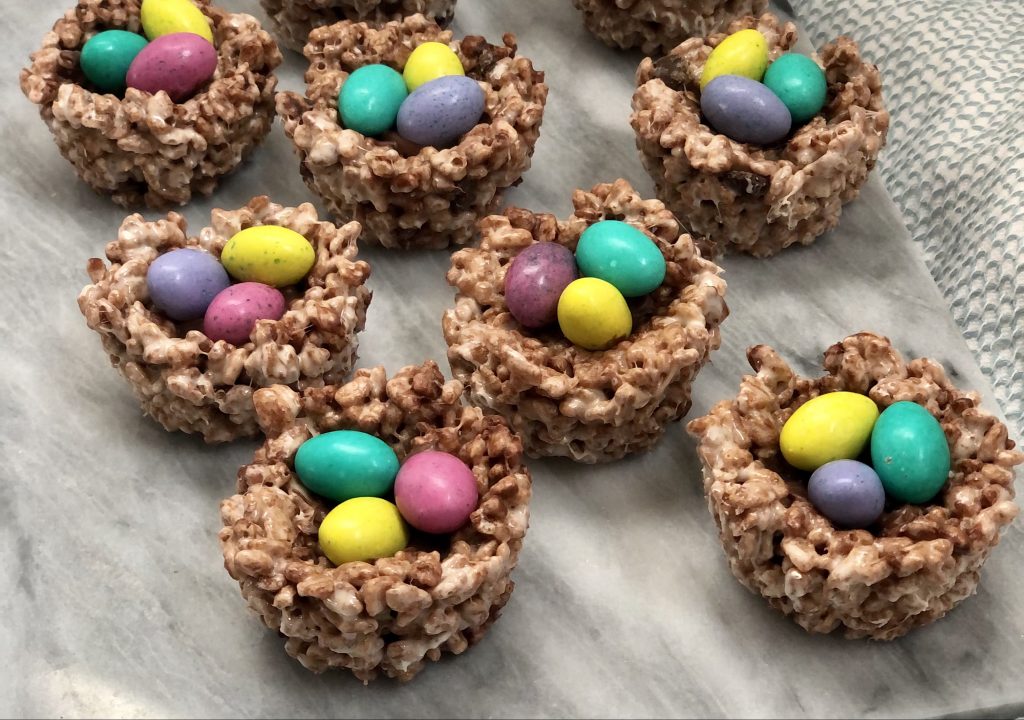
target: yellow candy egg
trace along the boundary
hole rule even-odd
[[[814,398],[802,405],[792,414],[783,427],[780,437],[780,446],[783,456],[790,465],[803,470],[812,471],[829,462],[842,459],[853,459],[859,456],[869,439],[879,414],[878,408],[869,396],[846,391],[827,393]]]
[[[700,83],[701,91],[712,80],[721,75],[738,75],[760,82],[768,68],[768,51],[766,39],[758,30],[747,29],[729,35],[712,51],[705,64]]]
[[[632,317],[626,300],[617,288],[610,283],[595,277],[584,277],[571,282],[562,292],[557,305],[557,317],[562,333],[574,344],[590,350],[606,349],[618,341],[629,336],[632,329]]]
[[[275,287],[282,287],[296,283],[304,278],[314,263],[315,257],[314,249],[303,235],[284,227],[268,225],[247,228],[235,234],[224,247],[221,256],[221,262],[230,275],[240,281],[258,282]]]
[[[443,76],[458,75],[466,75],[458,55],[446,45],[438,42],[426,42],[415,48],[408,59],[403,72],[403,76],[409,91],[413,91],[423,84]]]
[[[210,26],[205,15],[189,0],[143,0],[140,13],[140,17],[144,33],[149,40],[153,40],[161,36],[173,33],[192,33],[201,36],[213,44],[214,40]]]
[[[397,507],[389,501],[375,497],[358,497],[346,501],[337,506],[326,515],[319,528],[318,538],[321,549],[330,561],[337,565],[355,561],[371,561],[375,559],[393,556],[408,545],[408,529]]]

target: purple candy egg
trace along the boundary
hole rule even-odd
[[[217,67],[217,51],[210,42],[201,36],[191,33],[173,33],[160,36],[148,43],[138,54],[129,67],[126,78],[128,87],[153,93],[164,90],[174,102],[181,102],[189,98],[206,82],[212,77]]]
[[[203,317],[212,300],[222,291],[230,285],[230,278],[218,259],[205,251],[189,248],[184,248],[171,251],[160,256],[150,265],[146,277],[148,291],[153,304],[173,320],[184,321]]]
[[[712,127],[718,132],[736,141],[761,145],[770,145],[784,138],[791,130],[792,118],[787,106],[769,89],[761,83],[745,77],[733,75],[721,75],[712,80],[704,89],[701,96],[701,110]]]
[[[397,123],[398,132],[405,139],[422,146],[432,146],[436,148],[450,147],[479,122],[485,107],[485,94],[476,80],[462,75],[451,75],[441,77],[421,85],[404,100],[398,112]]]
[[[808,498],[815,508],[836,526],[848,528],[864,528],[875,522],[883,512],[885,501],[885,492],[879,476],[870,466],[857,461],[844,459],[829,462],[815,470],[808,483]]]
[[[456,456],[440,451],[426,451],[410,456],[400,467],[394,483],[395,502],[403,518],[412,526],[425,532],[435,534],[454,532],[465,524],[479,503],[476,479],[469,467]]]
[[[212,340],[224,340],[234,345],[239,346],[246,344],[257,322],[264,319],[277,320],[283,316],[286,308],[286,302],[282,293],[275,288],[256,282],[243,282],[228,287],[216,296],[210,304],[204,318],[203,332]]]
[[[505,283],[505,299],[509,310],[519,323],[528,328],[538,328],[553,323],[556,319],[559,298],[566,287],[580,276],[574,255],[569,249],[554,242],[540,242],[528,246],[516,256],[506,272]]]

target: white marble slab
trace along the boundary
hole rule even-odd
[[[347,674],[311,675],[284,654],[281,641],[247,613],[235,585],[220,566],[218,501],[233,490],[235,469],[252,454],[254,442],[211,448],[145,421],[79,314],[74,298],[85,281],[84,264],[112,238],[124,213],[77,182],[12,78],[68,0],[5,3],[1,17],[0,194],[3,222],[0,342],[0,468],[0,715],[357,717],[716,716],[917,717],[998,707],[1003,715],[1024,714],[1024,616],[1024,535],[1018,522],[988,564],[979,594],[945,619],[898,642],[879,644],[808,635],[738,585],[728,572],[701,494],[693,443],[676,424],[653,453],[609,466],[583,468],[564,461],[536,463],[532,521],[510,605],[487,639],[465,655],[430,667],[410,686],[383,681],[365,688]],[[748,344],[772,342],[803,371],[813,372],[826,345],[864,328],[887,334],[909,353],[936,356],[966,385],[981,389],[991,410],[997,407],[881,185],[873,179],[830,237],[767,262],[733,257],[725,261],[732,314],[723,327],[724,345],[698,380],[692,417],[736,390]],[[527,207],[567,213],[571,189],[624,176],[649,193],[652,187],[637,158],[627,120],[636,55],[612,53],[583,30],[568,0],[461,0],[456,28],[463,33],[517,32],[522,51],[549,73],[550,102],[532,171],[508,200]],[[369,250],[375,295],[362,341],[361,365],[399,366],[445,355],[438,319],[453,294],[443,281],[447,252],[396,254]],[[258,192],[288,204],[309,198],[280,126],[252,161],[212,198],[184,209],[193,228],[203,226],[211,207],[236,207]],[[291,55],[281,73],[283,88],[300,88],[303,62]],[[256,0],[229,0],[231,9],[255,9]]]

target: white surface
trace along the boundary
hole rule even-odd
[[[8,6],[0,19],[4,42],[0,201],[4,210],[0,416],[3,481],[0,506],[0,715],[444,717],[449,716],[922,716],[1011,704],[1023,712],[1024,623],[1019,606],[1024,584],[1024,537],[1017,523],[987,565],[979,593],[945,619],[898,642],[879,644],[808,635],[740,586],[729,573],[702,497],[693,443],[676,424],[653,453],[597,468],[536,461],[532,523],[505,615],[478,647],[428,668],[409,686],[381,680],[366,689],[346,673],[313,676],[284,654],[281,640],[250,615],[223,566],[217,541],[219,500],[233,491],[235,470],[252,455],[254,441],[212,448],[146,421],[77,311],[75,297],[86,280],[84,264],[112,238],[124,213],[77,181],[12,78],[59,12],[60,0]],[[890,201],[874,179],[831,236],[768,261],[730,257],[725,262],[732,315],[723,326],[724,345],[697,380],[692,418],[737,389],[748,344],[771,342],[803,372],[814,372],[825,347],[851,332],[868,329],[887,334],[907,353],[941,358],[963,385],[981,389],[991,410],[997,406]],[[567,214],[571,189],[624,176],[648,194],[652,187],[637,158],[627,118],[637,56],[607,50],[584,31],[568,0],[461,1],[455,28],[462,33],[518,33],[522,52],[548,73],[551,97],[533,168],[508,198],[513,204]],[[375,295],[362,339],[361,366],[382,363],[390,369],[445,355],[439,321],[453,294],[443,280],[449,254],[367,251]],[[194,231],[205,225],[211,207],[237,207],[259,192],[291,205],[309,198],[287,140],[277,125],[265,147],[212,198],[184,209]],[[302,61],[290,54],[281,75],[283,88],[301,88]],[[232,0],[231,9],[254,8],[256,0]]]

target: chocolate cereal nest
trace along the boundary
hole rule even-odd
[[[365,682],[381,672],[406,681],[447,652],[458,654],[480,639],[499,615],[514,587],[509,574],[515,568],[528,524],[531,478],[521,461],[522,444],[501,419],[459,404],[463,386],[457,381],[446,382],[433,361],[423,365],[403,368],[388,381],[383,368],[359,370],[349,384],[295,392],[281,385],[258,390],[254,398],[259,421],[268,438],[251,463],[238,472],[238,494],[222,502],[220,539],[227,571],[239,582],[243,597],[268,626],[285,636],[285,650],[313,672],[346,667]],[[375,435],[392,445],[401,460],[419,450],[436,449],[455,454],[474,470],[481,498],[468,525],[447,538],[421,536],[393,557],[334,566],[320,551],[316,535],[329,508],[302,486],[293,472],[292,461],[300,445],[316,433],[350,428]]]
[[[717,254],[727,248],[765,258],[794,243],[808,244],[838,223],[843,204],[856,197],[884,144],[890,116],[883,106],[879,70],[861,58],[856,42],[844,36],[824,46],[816,58],[825,71],[829,91],[823,112],[792,134],[786,143],[764,147],[736,142],[714,131],[701,121],[699,82],[707,56],[730,33],[754,27],[766,37],[772,61],[791,48],[797,39],[793,23],[782,24],[769,13],[758,18],[748,17],[732,23],[725,33],[685,41],[660,60],[645,59],[639,66],[631,119],[642,161],[656,183],[658,196],[700,236],[705,253]]]
[[[79,0],[44,38],[42,47],[31,55],[31,65],[20,72],[21,91],[38,107],[63,156],[71,162],[81,179],[122,206],[146,205],[159,208],[188,203],[193,193],[211,195],[221,177],[234,169],[270,130],[274,115],[275,69],[283,59],[275,43],[251,15],[227,13],[203,0],[193,0],[210,22],[218,51],[218,67],[210,84],[189,100],[176,104],[163,92],[152,94],[129,87],[123,98],[88,90],[79,65],[79,53],[87,40],[104,29],[123,29],[141,34],[140,0]]]
[[[89,327],[98,333],[114,367],[127,380],[145,412],[170,430],[202,434],[207,442],[224,442],[259,432],[251,397],[258,388],[282,383],[299,389],[340,382],[348,375],[356,359],[357,333],[363,329],[371,292],[364,284],[371,270],[365,261],[355,261],[360,224],[352,222],[338,228],[331,222],[319,221],[314,207],[307,203],[293,209],[274,204],[262,195],[236,211],[212,210],[211,225],[192,238],[186,235],[186,220],[173,211],[163,219],[147,223],[138,213],[125,218],[116,239],[105,247],[110,266],[95,257],[87,263],[91,283],[83,289],[77,301]],[[150,304],[146,280],[148,268],[159,255],[180,248],[199,248],[219,257],[224,245],[236,232],[255,225],[280,225],[302,234],[315,248],[316,259],[303,284],[281,289],[288,303],[281,320],[259,320],[248,343],[239,348],[223,340],[214,342],[201,332],[201,323],[174,323]]]
[[[276,35],[286,47],[301,53],[310,33],[314,28],[345,20],[364,21],[374,25],[419,13],[435,20],[440,26],[447,26],[453,18],[457,0],[259,0],[273,25]]]
[[[723,30],[732,20],[745,15],[761,13],[768,5],[767,0],[573,0],[575,6],[583,12],[584,25],[608,46],[623,48],[638,48],[647,55],[658,56],[670,50],[685,39],[695,36],[706,36]]]
[[[590,463],[609,461],[650,448],[663,434],[666,424],[682,418],[691,405],[691,383],[713,350],[720,346],[719,325],[729,313],[724,298],[726,286],[717,265],[702,258],[690,235],[681,234],[676,220],[660,201],[642,199],[625,180],[595,186],[590,192],[576,190],[573,195],[574,213],[566,221],[516,208],[480,221],[480,246],[455,252],[447,281],[458,289],[454,307],[446,312],[442,321],[453,376],[465,383],[469,401],[503,416],[522,437],[528,453],[537,456],[564,456]],[[652,293],[631,303],[633,331],[630,337],[603,351],[587,351],[566,340],[557,329],[525,332],[504,305],[504,275],[514,256],[533,243],[551,240],[574,250],[584,229],[604,219],[620,219],[646,231],[668,261],[665,282]]]
[[[506,33],[503,46],[492,45],[476,35],[453,42],[451,33],[419,14],[375,28],[363,23],[344,22],[314,30],[304,51],[311,64],[306,74],[308,99],[292,93],[279,93],[277,105],[286,132],[299,152],[302,177],[336,217],[361,221],[365,238],[391,248],[438,248],[470,241],[476,221],[499,206],[501,190],[516,184],[529,167],[534,146],[538,138],[548,89],[542,72],[535,71],[530,60],[516,56],[515,36]],[[401,71],[415,46],[428,41],[445,43],[458,53],[468,76],[481,82],[486,92],[485,116],[456,146],[445,149],[409,147],[399,140],[370,138],[339,125],[336,105],[339,91],[351,71],[368,64],[383,63]]]
[[[886,338],[862,332],[830,347],[825,354],[826,375],[815,380],[798,377],[773,349],[762,344],[748,349],[748,358],[757,375],[744,377],[736,398],[718,403],[707,416],[690,422],[688,429],[698,440],[706,495],[734,576],[809,631],[828,633],[841,627],[848,638],[893,639],[941,617],[975,591],[983,562],[1019,509],[1013,500],[1013,466],[1024,462],[1024,456],[1008,438],[1006,426],[979,408],[979,395],[955,388],[939,363],[922,357],[906,363]],[[835,529],[806,499],[806,474],[790,468],[781,457],[778,440],[783,424],[800,405],[819,394],[840,390],[868,394],[882,409],[900,400],[924,405],[941,423],[951,449],[952,468],[949,482],[929,505],[890,505],[872,531]]]

